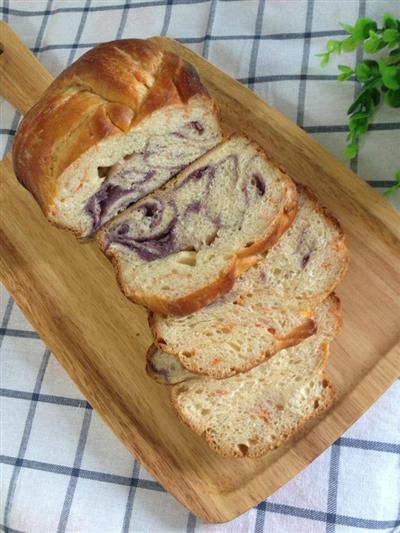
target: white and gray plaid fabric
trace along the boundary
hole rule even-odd
[[[361,420],[304,471],[269,498],[241,517],[225,525],[204,525],[164,491],[129,454],[99,419],[3,289],[1,296],[1,494],[0,524],[5,532],[53,533],[58,532],[110,533],[131,531],[136,533],[191,532],[345,533],[360,531],[400,532],[400,381],[396,382]],[[11,25],[54,76],[94,44],[117,38],[168,35],[191,47],[250,88],[297,123],[341,159],[346,133],[346,111],[357,89],[353,81],[340,84],[335,80],[336,62],[322,72],[315,54],[322,50],[327,39],[344,35],[337,22],[351,22],[363,15],[379,17],[388,10],[399,16],[399,2],[395,0],[261,0],[192,0],[124,2],[120,0],[2,0],[1,5],[2,18]],[[400,126],[398,112],[386,109],[379,112],[358,158],[350,165],[373,186],[383,191],[389,184],[399,164]],[[10,105],[3,101],[0,105],[2,154],[9,149],[19,118]],[[391,201],[399,203],[399,193]]]

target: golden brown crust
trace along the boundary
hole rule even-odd
[[[335,323],[335,329],[331,336],[333,339],[336,338],[340,331],[343,323],[342,312],[342,306],[340,298],[338,297],[336,293],[332,293],[329,295],[330,303],[330,308],[329,313],[334,317]]]
[[[16,133],[13,148],[13,160],[15,173],[18,179],[34,196],[45,214],[51,219],[52,203],[57,193],[58,181],[63,171],[89,149],[108,137],[129,131],[150,114],[165,107],[185,105],[192,97],[210,99],[194,69],[176,55],[147,40],[127,39],[102,44],[90,50],[64,71],[50,86],[39,101],[25,116]]]
[[[174,300],[168,300],[160,296],[150,295],[132,290],[125,284],[121,278],[119,266],[117,268],[117,279],[121,289],[128,298],[136,303],[144,305],[153,312],[161,314],[170,314],[178,316],[185,316],[200,309],[231,290],[235,281],[236,261],[234,257],[227,269],[213,282],[206,286],[196,290],[186,296],[178,298]]]

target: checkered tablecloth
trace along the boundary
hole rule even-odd
[[[1,296],[1,499],[0,522],[5,532],[53,533],[58,532],[108,533],[132,531],[136,533],[193,532],[343,533],[366,531],[400,532],[400,381],[396,382],[359,422],[305,470],[267,500],[233,522],[223,525],[204,525],[176,501],[134,460],[100,420],[3,289]],[[346,110],[354,96],[356,85],[351,80],[340,85],[335,79],[337,61],[322,72],[315,54],[322,50],[327,39],[342,35],[338,21],[352,22],[362,15],[379,17],[388,10],[400,16],[400,3],[396,0],[271,0],[263,1],[189,0],[124,2],[120,0],[13,0],[1,2],[2,18],[11,25],[54,76],[86,50],[99,42],[126,37],[146,37],[159,34],[175,37],[248,86],[298,124],[341,159],[346,135]],[[383,191],[399,166],[400,128],[399,111],[387,109],[380,111],[358,157],[350,166],[373,186]],[[9,104],[0,103],[2,154],[9,150],[19,117]],[[390,201],[399,203],[399,194]],[[345,59],[354,64],[352,55]]]

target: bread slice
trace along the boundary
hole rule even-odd
[[[191,380],[173,387],[171,395],[174,408],[179,418],[196,433],[202,436],[213,450],[224,456],[243,457],[260,457],[268,451],[276,448],[301,428],[307,420],[330,407],[334,397],[333,388],[322,372],[321,368],[329,353],[329,345],[325,343],[312,349],[304,346],[296,347],[285,350],[276,357],[245,374],[224,380]],[[269,365],[268,369],[263,365]]]
[[[148,348],[146,369],[147,373],[156,381],[163,384],[172,385],[182,382],[190,378],[205,378],[207,377],[191,371],[184,367],[177,357],[164,351],[155,344],[153,344]],[[317,345],[323,341],[327,342],[333,339],[337,334],[341,324],[340,311],[340,302],[337,296],[333,294],[315,309],[314,322],[315,325],[313,335],[306,338]],[[304,339],[298,346],[302,347],[305,341]],[[268,362],[264,362],[260,366],[265,366]],[[231,378],[219,378],[224,381]],[[279,352],[273,358],[279,357]]]
[[[298,209],[295,220],[287,232],[265,255],[263,260],[241,277],[236,286],[236,293],[241,295],[240,299],[242,303],[253,298],[257,300],[261,291],[269,307],[277,308],[313,308],[330,294],[342,280],[348,270],[349,256],[343,231],[338,221],[328,210],[323,207],[313,193],[306,187],[298,185]]]
[[[154,343],[162,350],[173,354],[187,370],[219,379],[228,377],[247,370],[261,363],[284,348],[296,345],[316,331],[313,311],[269,309],[264,306],[262,298],[245,305],[238,305],[228,297],[224,303],[219,301],[187,317],[165,317],[159,322],[155,316],[150,324],[154,334]]]
[[[156,312],[184,315],[199,309],[230,290],[236,277],[260,259],[259,253],[273,245],[290,224],[295,216],[297,201],[296,189],[291,179],[269,161],[258,145],[243,135],[235,134],[184,170],[161,190],[156,191],[127,210],[105,226],[98,234],[99,244],[115,266],[119,283],[126,296]]]
[[[71,230],[79,237],[88,237],[108,220],[131,204],[162,185],[183,168],[221,141],[222,137],[215,105],[193,67],[174,54],[147,40],[127,39],[102,44],[88,51],[60,75],[51,85],[36,105],[27,113],[17,131],[13,147],[14,169],[19,180],[32,193],[46,215],[53,223]]]
[[[149,320],[155,343],[162,351],[176,355],[187,370],[218,378],[227,377],[252,368],[281,349],[296,344],[313,333],[313,308],[327,296],[341,280],[348,268],[348,255],[342,231],[337,221],[322,208],[312,193],[303,187],[298,186],[298,210],[295,220],[288,230],[266,254],[260,262],[240,276],[231,292],[198,312],[185,317],[150,315]]]
[[[210,447],[221,455],[239,457],[258,457],[275,448],[301,428],[307,420],[331,406],[334,396],[333,388],[323,374],[329,351],[329,343],[337,334],[341,324],[339,299],[332,295],[316,309],[316,314],[318,329],[316,333],[297,346],[280,351],[276,356],[245,373],[221,380],[193,375],[189,377],[186,370],[177,368],[167,363],[169,356],[165,356],[162,367],[157,367],[157,358],[150,354],[150,360],[155,364],[146,366],[151,375],[158,374],[158,381],[162,380],[166,383],[184,381],[171,387],[171,400],[178,417],[195,432],[204,437]]]

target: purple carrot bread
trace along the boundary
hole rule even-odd
[[[197,312],[185,317],[177,317],[152,314],[149,319],[155,343],[161,350],[175,355],[187,370],[218,378],[227,377],[247,370],[259,364],[281,349],[296,344],[314,332],[313,310],[317,304],[324,300],[343,278],[348,266],[348,254],[342,230],[336,220],[321,206],[312,193],[303,187],[298,187],[298,210],[294,221],[288,230],[254,267],[241,274],[230,293]]]
[[[297,201],[296,189],[291,179],[267,159],[259,146],[243,135],[236,134],[220,144],[185,169],[162,189],[155,191],[108,223],[98,234],[98,242],[114,265],[120,285],[127,297],[157,312],[184,315],[199,309],[230,290],[236,277],[260,259],[260,253],[272,246],[289,226],[295,216]]]

